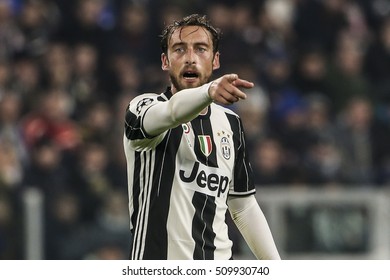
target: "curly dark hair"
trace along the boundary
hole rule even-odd
[[[161,48],[163,53],[167,53],[168,46],[168,42],[170,38],[174,31],[182,27],[187,26],[198,26],[203,27],[210,32],[212,36],[213,48],[213,52],[216,53],[219,48],[219,42],[221,38],[222,32],[217,28],[212,26],[210,22],[205,15],[193,14],[188,16],[187,16],[182,19],[178,21],[175,21],[171,24],[166,26],[160,36],[161,38]]]

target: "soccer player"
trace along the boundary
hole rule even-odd
[[[212,26],[204,15],[191,15],[164,28],[161,41],[162,53],[161,58],[163,70],[168,72],[171,84],[162,94],[147,93],[138,96],[131,101],[126,111],[124,139],[124,146],[128,169],[130,226],[133,237],[130,259],[138,260],[155,259],[193,259],[200,260],[213,259],[226,260],[232,258],[232,242],[229,238],[225,215],[228,210],[248,245],[258,259],[280,259],[279,255],[267,222],[255,198],[255,189],[245,144],[244,132],[240,118],[232,111],[218,104],[229,105],[247,98],[242,89],[253,87],[253,83],[240,78],[235,74],[227,74],[210,82],[211,73],[220,66],[218,47],[221,32]]]

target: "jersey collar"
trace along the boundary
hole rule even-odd
[[[172,87],[168,86],[165,91],[166,92],[163,92],[160,96],[167,100],[169,100],[173,95],[171,89],[171,88]]]

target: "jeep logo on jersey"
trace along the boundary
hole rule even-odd
[[[207,157],[211,154],[212,150],[212,146],[211,137],[208,135],[199,135],[198,137],[200,144],[200,148],[203,154]]]
[[[222,137],[220,145],[223,156],[226,160],[229,160],[231,156],[231,150],[230,143],[227,137]]]
[[[229,177],[212,173],[208,173],[204,170],[199,170],[199,162],[195,162],[192,170],[187,177],[184,170],[179,171],[180,178],[183,182],[188,183],[196,182],[196,184],[201,190],[195,189],[193,190],[203,192],[207,194],[212,195],[219,197],[227,191],[229,183]]]
[[[136,111],[139,115],[143,107],[148,105],[152,103],[153,101],[153,99],[151,98],[145,98],[141,100],[137,103]]]

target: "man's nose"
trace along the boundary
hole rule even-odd
[[[188,49],[186,55],[186,64],[191,65],[196,63],[196,57],[194,51],[192,49]]]

